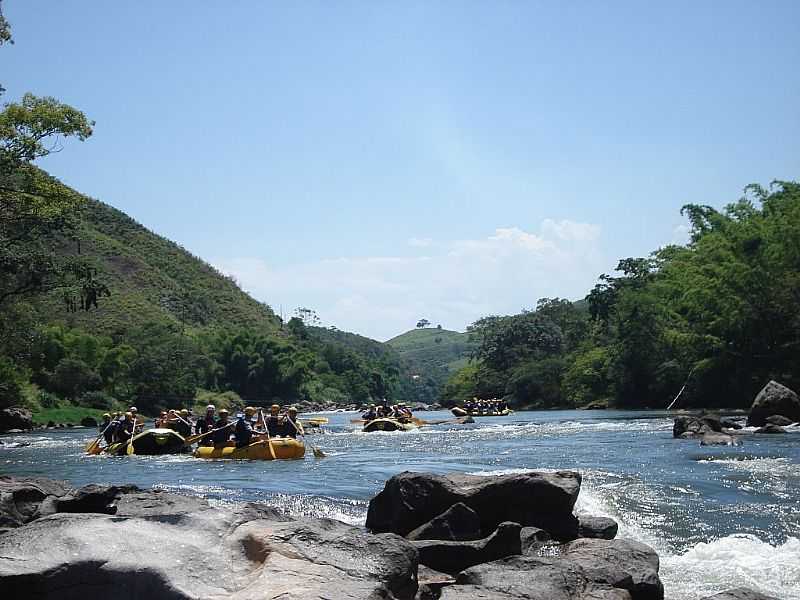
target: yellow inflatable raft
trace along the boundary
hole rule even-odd
[[[256,442],[241,448],[236,448],[234,442],[229,442],[225,445],[209,446],[199,446],[194,453],[194,457],[209,459],[238,459],[261,460],[284,459],[293,459],[302,458],[305,453],[305,446],[302,441],[291,438],[273,437],[271,441],[272,452],[266,440]]]

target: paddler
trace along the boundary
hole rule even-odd
[[[209,404],[206,408],[206,413],[202,418],[198,418],[195,424],[195,434],[202,434],[207,432],[214,428],[216,407],[212,404]],[[213,445],[213,441],[211,440],[211,436],[206,436],[199,441],[199,445],[204,445],[208,446]]]
[[[237,448],[248,446],[251,442],[253,435],[253,428],[251,419],[255,412],[254,407],[246,407],[244,413],[238,413],[234,431],[234,434]]]
[[[228,421],[228,416],[229,412],[225,409],[221,409],[219,412],[219,418],[214,425],[214,429],[218,429],[210,436],[214,445],[227,443],[230,437],[230,428],[233,424]]]
[[[302,435],[304,433],[302,425],[297,419],[298,412],[296,407],[290,406],[284,419],[282,431],[283,435],[287,437],[295,438],[298,434]]]
[[[362,419],[366,421],[371,421],[377,418],[377,413],[375,404],[370,404],[367,412],[362,415]]]
[[[264,420],[266,429],[270,437],[280,436],[282,428],[282,420],[279,414],[280,406],[274,403],[270,408],[270,413]]]
[[[125,413],[124,418],[119,424],[116,429],[115,441],[120,442],[126,442],[130,439],[134,432],[135,422],[133,414],[129,411]]]
[[[104,413],[102,417],[103,419],[99,426],[99,430],[102,434],[107,444],[112,443],[113,439],[113,429],[111,415],[110,413]]]
[[[172,425],[173,429],[184,438],[190,436],[192,427],[189,418],[189,411],[186,409],[181,409],[179,414],[176,413],[176,419]]]

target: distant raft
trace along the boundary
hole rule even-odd
[[[513,410],[507,408],[501,411],[468,411],[460,407],[453,407],[450,412],[457,417],[471,416],[474,417],[488,417],[507,416],[513,413]]]
[[[409,431],[417,428],[417,424],[410,422],[402,422],[393,418],[378,418],[367,422],[363,428],[363,432],[386,431]]]
[[[302,458],[305,454],[305,447],[304,442],[291,438],[272,437],[270,443],[272,448],[265,439],[237,449],[234,442],[229,442],[225,445],[207,446],[200,446],[194,451],[194,456],[198,458],[211,459],[271,460],[276,459],[295,459]]]
[[[182,452],[186,446],[184,438],[174,430],[166,428],[156,428],[147,430],[134,436],[131,442],[133,446],[134,454],[139,455],[153,455],[176,454]],[[111,444],[105,449],[105,453],[115,455],[127,455],[128,442],[117,442]]]

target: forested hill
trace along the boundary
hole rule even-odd
[[[104,297],[92,311],[70,311],[58,293],[51,294],[45,303],[49,322],[62,322],[68,325],[84,327],[98,333],[122,332],[145,322],[179,325],[183,327],[200,328],[210,325],[221,327],[246,327],[274,331],[281,325],[270,307],[257,301],[241,290],[233,280],[173,242],[150,231],[121,211],[99,201],[86,199],[82,207],[82,216],[74,239],[62,247],[62,252],[81,256],[96,269],[98,280],[109,287],[110,296]]]
[[[419,327],[388,340],[386,344],[394,349],[409,366],[413,374],[417,376],[416,385],[418,397],[425,401],[438,400],[444,384],[451,375],[467,365],[470,353],[475,346],[468,334],[442,329],[438,327]]]
[[[38,170],[29,171],[37,178],[44,215],[31,219],[26,191],[10,197],[16,221],[3,224],[12,243],[0,247],[0,265],[13,276],[0,282],[0,407],[19,404],[38,410],[74,405],[108,410],[135,403],[146,412],[208,403],[296,403],[307,408],[360,404],[386,397],[399,401],[413,401],[410,371],[394,350],[378,342],[343,332],[307,326],[308,310],[284,323],[268,306],[253,299],[233,281],[175,243],[157,235],[110,205],[84,197]]]

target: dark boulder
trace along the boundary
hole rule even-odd
[[[40,506],[48,498],[56,498],[68,494],[72,489],[65,483],[37,477],[20,477],[0,476],[0,527],[7,528],[18,527],[38,518]]]
[[[582,515],[578,517],[579,521],[579,537],[584,538],[596,538],[609,540],[615,538],[618,532],[618,525],[616,521],[608,517],[600,517]]]
[[[54,421],[50,420],[49,422],[48,420],[46,427],[49,428],[54,428],[56,427],[56,423]]]
[[[664,596],[664,589],[658,575],[659,567],[659,558],[655,551],[647,545],[628,540],[579,539],[565,545],[561,555],[562,559],[581,566],[592,578],[595,583],[601,583],[611,587],[627,589],[635,600],[661,600]]]
[[[800,421],[800,399],[795,392],[783,385],[771,380],[757,395],[751,407],[747,422],[748,426],[761,427],[767,423],[767,417],[774,415],[781,415],[795,422]]]
[[[724,433],[711,432],[703,434],[700,440],[700,446],[712,446],[716,445],[729,446],[737,446],[742,445],[742,441],[736,437]]]
[[[444,587],[454,584],[455,580],[451,575],[434,570],[420,563],[417,574],[419,588],[415,600],[439,600],[441,591]]]
[[[773,424],[767,424],[754,431],[754,433],[761,434],[773,434],[786,433],[785,429],[777,425]]]
[[[81,419],[80,424],[81,425],[85,427],[98,427],[98,423],[96,419],[90,416],[86,416]]]
[[[773,415],[766,418],[766,424],[770,424],[782,427],[790,426],[794,423],[792,420],[782,415]]]
[[[516,523],[504,522],[499,525],[496,531],[485,539],[473,541],[453,541],[423,540],[411,542],[418,551],[420,563],[438,571],[452,574],[474,565],[491,561],[508,556],[521,554],[520,525]]]
[[[484,536],[494,531],[501,522],[508,521],[541,528],[549,532],[554,538],[562,540],[576,539],[578,532],[578,522],[572,511],[580,489],[581,477],[579,473],[565,471],[552,473],[533,472],[489,477],[461,474],[439,475],[424,473],[404,472],[389,479],[381,492],[370,501],[366,522],[366,527],[376,533],[390,532],[406,535],[413,530],[440,515],[456,503],[461,502],[477,513],[481,523],[481,532]]]
[[[654,552],[646,546],[621,540],[598,540],[584,539],[572,542],[566,546],[579,545],[557,557],[537,557],[533,556],[513,557],[474,566],[459,573],[456,579],[457,585],[444,589],[441,598],[450,600],[472,598],[517,598],[535,600],[663,600],[663,588],[657,574],[658,561]]]
[[[779,600],[778,598],[771,596],[746,588],[740,587],[703,598],[702,600]]]
[[[673,427],[673,438],[684,438],[693,437],[702,435],[706,433],[722,431],[722,424],[719,417],[714,415],[684,415],[675,417]]]
[[[428,522],[415,529],[405,536],[408,540],[445,540],[449,541],[478,540],[481,536],[480,520],[478,514],[460,501],[450,507],[444,512]]]
[[[32,430],[34,426],[31,411],[22,407],[9,407],[11,408],[0,409],[0,433],[9,432],[13,430],[21,430],[23,431]]]
[[[721,419],[720,423],[724,429],[728,429],[739,430],[743,427],[740,423],[734,420],[730,419]]]

